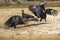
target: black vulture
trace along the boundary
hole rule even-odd
[[[40,21],[42,21],[42,19],[45,19],[46,22],[46,17],[45,8],[45,4],[40,4],[42,5],[37,5],[39,6],[35,7],[31,5],[29,8],[30,12],[31,10],[32,12],[37,18],[41,18]],[[32,6],[32,7],[31,8],[31,6]]]
[[[24,13],[24,10],[22,10],[22,17],[28,19],[30,18],[34,18],[34,16]]]
[[[16,28],[16,25],[21,24],[25,24],[25,23],[21,17],[17,15],[10,17],[5,23],[6,26],[12,27]]]
[[[45,14],[49,14],[54,16],[58,14],[57,10],[53,9],[45,9],[45,7],[46,3],[41,3],[43,4],[36,6],[38,7],[34,7],[32,4],[29,8],[29,10],[38,18],[42,18],[40,20],[41,22],[43,18],[46,22],[46,19],[47,15]],[[32,6],[32,7],[31,8],[31,6]]]

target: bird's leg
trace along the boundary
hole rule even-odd
[[[16,28],[16,23],[12,23],[14,24],[14,28]]]
[[[42,17],[40,20],[41,23],[42,19]]]
[[[42,17],[40,20],[41,23],[42,19]]]
[[[46,24],[46,20],[45,18],[45,22]]]
[[[16,25],[14,23],[14,28],[16,28]]]

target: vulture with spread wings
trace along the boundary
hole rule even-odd
[[[54,15],[52,16],[57,16],[58,12],[57,10],[53,9],[45,9],[46,2],[44,2],[39,5],[35,7],[34,5],[30,5],[29,8],[29,9],[38,19],[39,17],[41,22],[42,20],[43,18],[46,22],[46,19],[47,15],[45,14]]]

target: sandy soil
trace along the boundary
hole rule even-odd
[[[24,25],[18,25],[16,29],[12,28],[8,29],[4,28],[6,27],[4,24],[5,21],[9,18],[14,15],[20,15],[21,17],[21,10],[24,9],[25,11],[25,13],[32,15],[34,14],[32,13],[27,9],[29,8],[14,8],[10,9],[11,8],[7,9],[0,9],[0,37],[9,37],[14,36],[14,37],[18,36],[21,37],[19,36],[32,37],[38,36],[45,37],[59,37],[60,35],[60,13],[55,17],[48,15],[47,16],[47,22],[45,24],[43,20],[41,23],[37,24],[36,25],[37,21],[28,21],[27,25],[22,24]],[[46,7],[48,8],[52,8],[58,10],[58,13],[60,11],[60,7]]]

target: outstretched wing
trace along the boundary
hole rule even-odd
[[[11,26],[12,24],[12,18],[14,17],[10,17],[4,24],[7,26]]]
[[[57,10],[53,9],[46,9],[45,13],[50,15],[57,16],[58,12]]]

